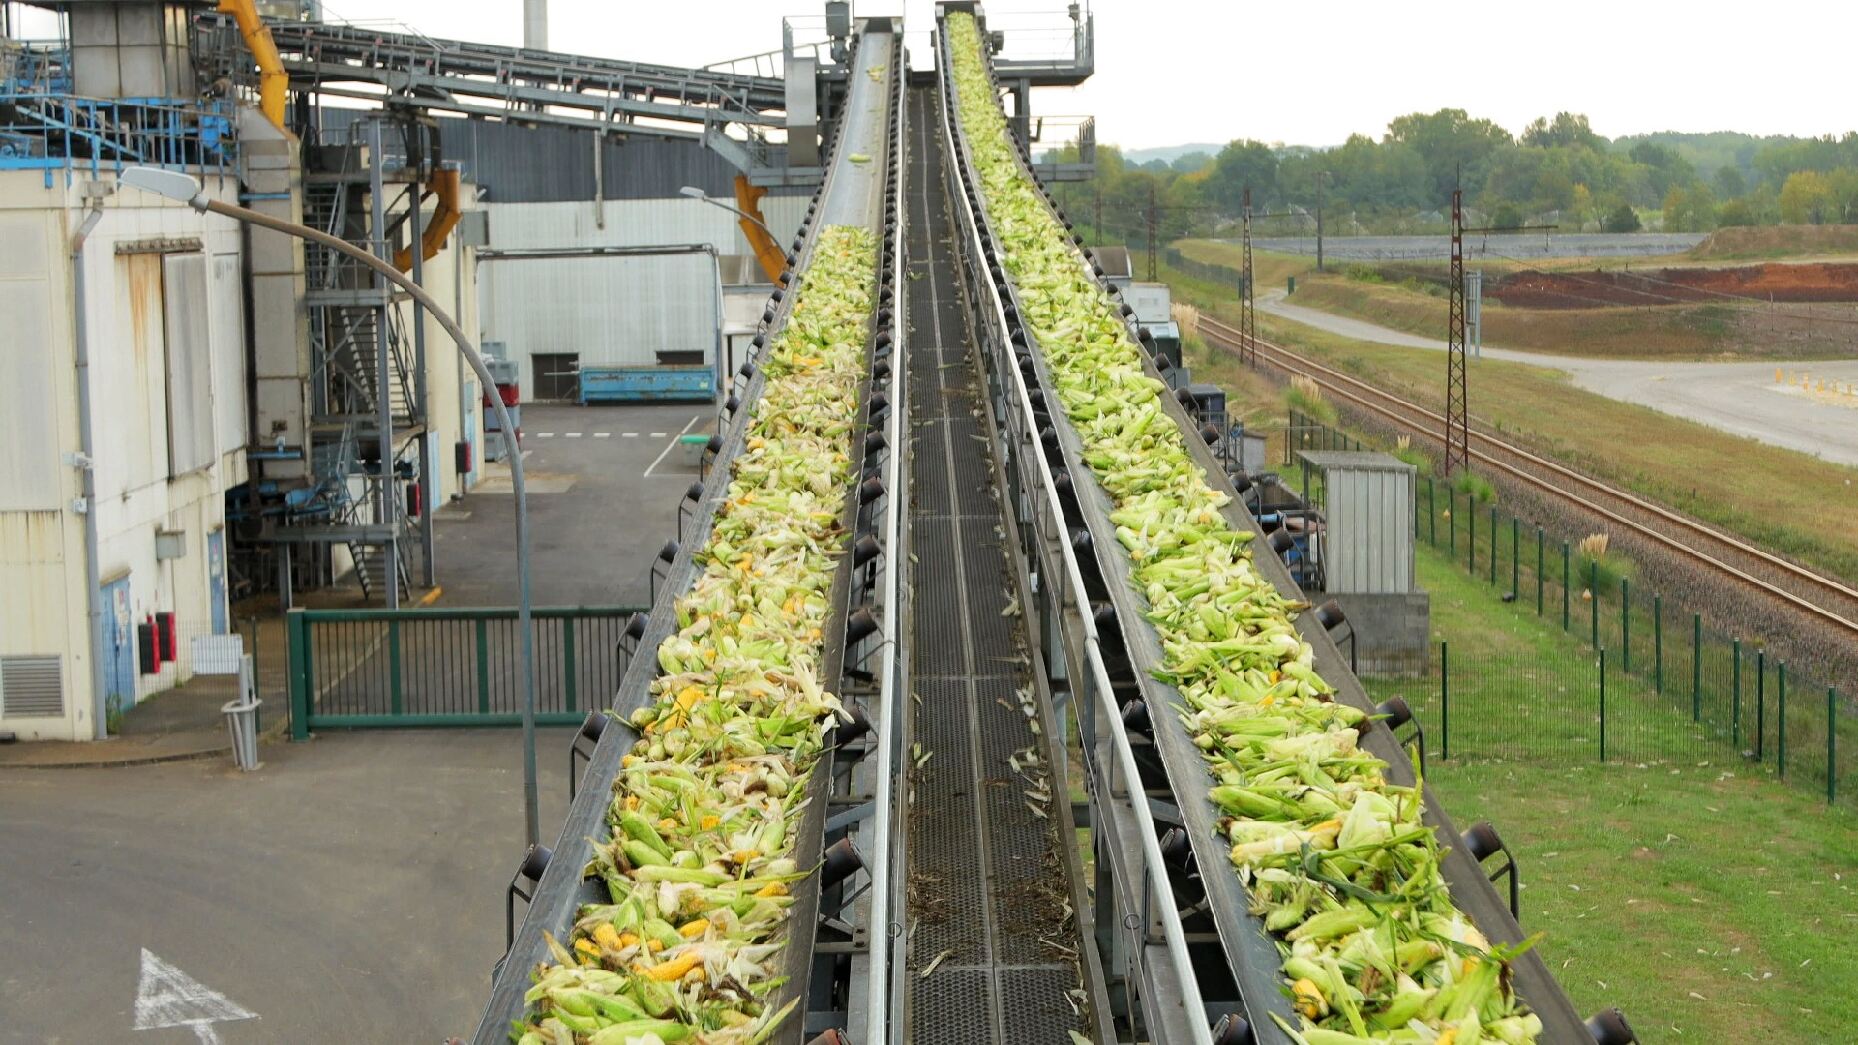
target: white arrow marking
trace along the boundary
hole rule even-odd
[[[158,1029],[184,1026],[190,1028],[202,1045],[217,1045],[220,1039],[212,1024],[258,1018],[256,1014],[199,982],[143,947],[141,951],[140,977],[135,1005],[134,1030]]]

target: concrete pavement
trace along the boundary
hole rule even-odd
[[[678,503],[698,470],[684,463],[675,443],[680,433],[712,431],[716,408],[708,404],[567,405],[530,404],[523,407],[524,464],[529,493],[534,602],[537,606],[646,604],[649,585],[648,570],[656,550],[676,533]],[[514,525],[506,470],[490,464],[485,481],[472,493],[438,511],[435,544],[445,606],[513,606],[518,601],[514,557]]]
[[[1801,389],[1774,381],[1776,365],[1768,362],[1686,362],[1590,359],[1485,346],[1481,356],[1560,370],[1568,374],[1577,387],[1614,399],[1638,404],[1725,431],[1842,464],[1858,465],[1858,409],[1805,394]],[[1447,343],[1288,302],[1281,291],[1260,296],[1256,305],[1262,311],[1351,339],[1397,346],[1444,351]],[[1789,364],[1788,371],[1808,370],[1815,378],[1858,384],[1858,359]]]
[[[502,730],[347,734],[303,744],[266,744],[263,771],[245,775],[216,760],[113,769],[48,772],[0,769],[5,845],[0,846],[0,876],[8,897],[0,906],[0,1042],[179,1045],[200,1040],[188,1026],[134,1030],[143,950],[255,1016],[210,1027],[228,1045],[264,1042],[433,1042],[472,1030],[504,941],[503,892],[523,853],[519,734]],[[541,823],[559,826],[565,813],[568,731],[549,730],[540,741]]]

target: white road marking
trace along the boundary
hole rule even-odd
[[[611,432],[601,431],[593,434],[595,438],[609,438],[612,434]]]
[[[134,1030],[188,1027],[202,1045],[217,1045],[220,1039],[214,1027],[215,1023],[257,1019],[257,1015],[210,988],[143,948],[135,1008]]]
[[[551,432],[541,432],[536,434],[538,438],[552,438],[555,434]]]
[[[565,437],[570,439],[583,437],[581,432],[569,432],[565,433]]]
[[[640,433],[628,431],[620,434],[625,438],[635,438],[639,436]]]
[[[653,471],[679,442],[676,438],[668,441],[665,447],[644,472],[642,477],[651,477]],[[693,416],[690,420],[678,434],[680,437],[688,432],[704,415]],[[664,438],[666,433],[653,433],[654,437]]]

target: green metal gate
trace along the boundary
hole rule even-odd
[[[286,619],[292,738],[303,741],[315,729],[517,725],[521,720],[520,651],[515,608],[483,608],[376,610],[292,610]],[[617,689],[632,648],[624,630],[636,607],[559,607],[534,609],[538,724],[577,724],[590,707],[602,707]]]

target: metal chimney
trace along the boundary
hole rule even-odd
[[[547,0],[523,0],[523,47],[532,50],[547,50]]]

